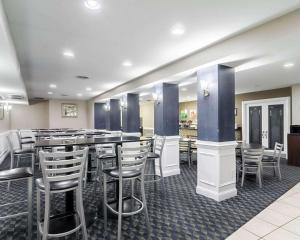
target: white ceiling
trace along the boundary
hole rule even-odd
[[[11,94],[18,95],[22,95],[25,99],[21,101],[15,101],[7,100],[4,102],[11,102],[26,103],[27,101],[26,91],[20,74],[20,70],[16,56],[15,50],[12,42],[6,20],[5,14],[4,14],[1,1],[0,2],[0,96],[6,98]]]
[[[64,98],[60,94],[67,94],[69,99],[78,98],[75,94],[82,93],[82,99],[88,99],[112,88],[128,81],[212,43],[288,12],[300,6],[300,0],[275,0],[269,1],[253,0],[248,2],[237,0],[220,1],[216,0],[166,0],[162,1],[152,0],[100,0],[102,7],[100,11],[92,11],[84,7],[84,0],[3,0],[9,23],[29,97],[48,97],[49,83],[57,84],[57,89],[53,90],[52,98]],[[179,23],[185,26],[186,33],[182,36],[174,36],[170,34],[170,30],[174,24]],[[74,51],[75,59],[67,59],[61,55],[64,49],[70,49]],[[129,60],[133,62],[133,67],[125,67],[121,65],[124,60]],[[86,75],[91,78],[87,80],[75,79],[76,75]],[[91,92],[85,91],[86,86],[93,88]]]

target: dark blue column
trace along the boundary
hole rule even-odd
[[[198,140],[219,142],[230,141],[235,141],[234,130],[234,125],[235,121],[234,117],[235,97],[235,73],[233,68],[222,65],[217,65],[203,69],[202,69],[197,72],[198,84],[197,88],[198,102]]]
[[[105,108],[105,103],[95,103],[94,106],[94,128],[97,129],[106,129],[106,114],[107,112]]]
[[[107,108],[106,121],[106,129],[112,131],[117,131],[121,130],[121,118],[120,105],[120,101],[116,99],[111,99],[107,102],[108,110]]]
[[[140,112],[139,99],[139,95],[137,94],[128,94],[123,97],[122,116],[122,128],[124,132],[132,133],[135,132],[139,132],[140,124]]]
[[[157,97],[154,104],[154,133],[158,135],[165,136],[179,136],[179,97],[178,84],[173,84],[163,83],[156,86],[155,92]]]

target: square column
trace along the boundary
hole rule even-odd
[[[94,128],[97,129],[106,129],[106,116],[107,112],[105,108],[106,103],[95,103],[94,106]]]
[[[139,95],[137,94],[130,94],[132,93],[125,95],[122,99],[121,105],[122,107],[122,126],[123,132],[128,133],[135,133],[141,135],[139,134],[140,126],[140,112],[139,99]]]
[[[156,86],[155,91],[154,116],[154,134],[162,136],[166,136],[166,139],[162,156],[162,169],[164,177],[174,175],[180,174],[179,157],[179,97],[179,92],[177,84],[162,83]],[[156,163],[156,167],[158,167],[158,163]]]
[[[236,165],[235,148],[236,144],[235,140],[234,127],[235,87],[235,76],[234,69],[223,65],[216,65],[205,69],[202,69],[197,72],[198,84],[197,90],[198,102],[198,130],[197,151],[197,185],[196,192],[213,199],[217,201],[221,201],[233,197],[237,195],[236,184]]]
[[[107,110],[106,119],[106,130],[113,131],[120,131],[121,129],[121,118],[120,105],[120,101],[117,99],[110,99],[106,104],[106,112]]]

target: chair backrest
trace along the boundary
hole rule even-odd
[[[165,136],[161,136],[155,135],[154,137],[154,141],[153,152],[159,154],[160,158],[162,156],[165,143],[166,136],[165,138]]]
[[[95,145],[95,147],[97,156],[99,156],[107,154],[115,154],[115,144],[99,144]]]
[[[283,148],[284,145],[277,142],[276,141],[274,148],[274,156],[273,154],[274,160],[275,158],[278,162],[280,161]]]
[[[242,151],[242,160],[243,164],[246,163],[244,164],[250,163],[254,163],[261,164],[262,159],[264,151],[264,148],[251,149],[247,148],[243,148]]]
[[[136,147],[132,147],[130,146],[126,147],[118,146],[118,166],[120,170],[120,178],[121,176],[123,171],[132,170],[136,170],[141,171],[142,175],[143,174],[148,152],[149,152],[150,144],[145,144],[147,145],[143,145]]]
[[[85,166],[88,153],[88,146],[82,150],[78,150],[70,152],[50,152],[40,151],[39,154],[45,188],[49,190],[50,186],[50,183],[71,180],[77,180],[80,186],[82,184],[83,172]]]

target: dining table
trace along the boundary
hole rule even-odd
[[[122,146],[123,143],[150,141],[151,139],[143,137],[129,136],[106,136],[108,135],[94,137],[91,135],[83,138],[69,139],[40,139],[35,142],[34,147],[38,149],[60,147],[65,147],[65,151],[73,151],[73,146],[83,146],[81,147],[87,146],[89,147],[97,145],[106,144],[115,144],[116,159],[118,159],[118,146]],[[66,192],[65,199],[65,215],[69,215],[74,213],[74,195],[73,191],[68,191],[70,192]],[[91,212],[87,214],[87,226],[93,223],[96,216],[92,217],[91,216]],[[117,200],[119,195],[118,187],[117,183],[115,194]],[[91,158],[89,157],[88,165],[91,166],[91,161],[90,163]],[[95,213],[97,216],[98,212],[96,210]],[[117,201],[116,202],[117,205]]]

